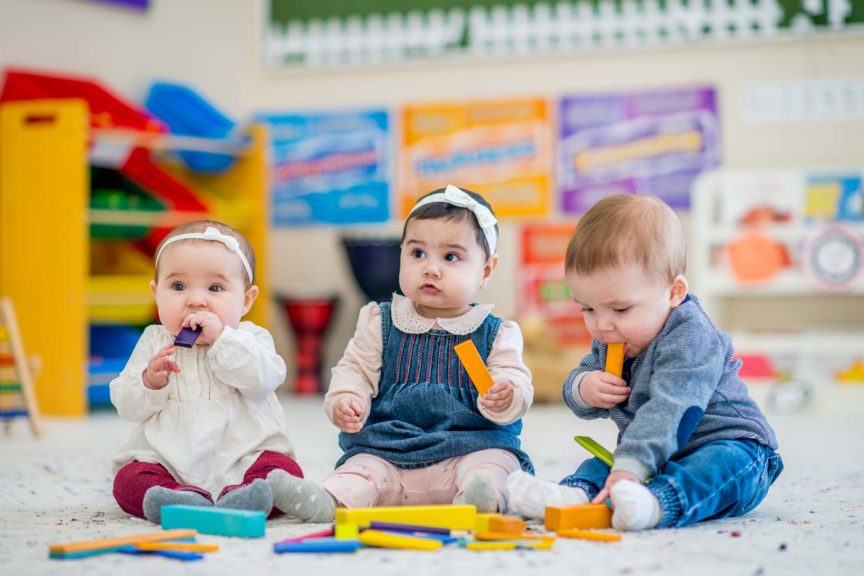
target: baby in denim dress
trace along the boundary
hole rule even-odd
[[[450,185],[418,199],[403,228],[399,281],[403,295],[395,294],[390,302],[371,302],[361,309],[355,333],[334,371],[324,405],[327,416],[340,430],[339,443],[344,452],[335,469],[320,485],[278,471],[267,478],[274,494],[274,504],[291,516],[307,522],[332,522],[335,507],[359,507],[467,503],[487,513],[505,509],[504,486],[509,475],[516,470],[534,471],[528,457],[520,448],[521,419],[533,401],[531,374],[522,359],[523,340],[518,324],[491,315],[492,306],[472,304],[476,295],[488,283],[497,264],[497,221],[490,206],[482,196]],[[495,381],[485,394],[479,395],[454,351],[454,345],[471,339]]]

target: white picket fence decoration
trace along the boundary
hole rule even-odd
[[[814,31],[810,16],[826,16],[830,29],[838,30],[849,27],[845,21],[852,11],[851,0],[803,0],[804,13],[796,15],[788,29],[779,28],[784,12],[777,0],[723,0],[667,0],[664,7],[656,0],[603,0],[595,11],[590,3],[583,1],[474,7],[467,12],[461,9],[418,11],[289,22],[286,26],[273,25],[264,30],[264,58],[270,67],[295,66],[315,68],[386,64],[422,59],[437,59],[450,55],[496,56],[544,54],[589,49],[615,49],[709,41],[768,38],[783,34],[806,34]]]

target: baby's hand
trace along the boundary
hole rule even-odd
[[[349,393],[336,399],[333,406],[333,423],[342,431],[348,433],[355,433],[360,431],[363,425],[362,418],[364,413],[359,401]]]
[[[623,379],[603,371],[596,370],[585,375],[579,385],[579,394],[583,401],[590,406],[597,408],[609,409],[620,403],[626,401],[630,393],[630,389]]]
[[[201,332],[198,338],[199,343],[211,345],[221,336],[224,326],[220,318],[212,312],[208,311],[201,311],[188,315],[184,320],[182,326],[194,329],[201,328]]]
[[[478,400],[478,403],[489,411],[497,413],[504,412],[512,405],[515,395],[514,386],[507,380],[502,380],[494,383]]]
[[[147,366],[142,375],[144,386],[149,389],[156,390],[164,388],[168,383],[168,378],[171,373],[179,373],[180,369],[178,365],[170,359],[174,352],[176,347],[172,342],[157,352],[149,361]]]
[[[604,488],[598,493],[592,501],[593,504],[599,504],[604,502],[609,496],[611,487],[616,483],[622,480],[629,480],[637,483],[641,483],[637,477],[631,473],[619,470],[611,472],[607,478]]]

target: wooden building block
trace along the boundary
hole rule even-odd
[[[621,537],[619,534],[603,532],[599,532],[592,530],[586,530],[566,529],[557,531],[557,535],[564,538],[591,540],[594,541],[609,542],[620,541]]]
[[[113,551],[118,549],[122,546],[145,542],[151,542],[195,538],[196,530],[182,529],[132,535],[106,539],[74,542],[65,544],[54,544],[49,546],[49,553],[65,555],[76,553],[85,553],[97,551]]]
[[[428,506],[407,506],[356,508],[352,509],[342,508],[337,508],[335,512],[335,524],[353,524],[361,528],[368,527],[371,521],[394,522],[444,528],[448,528],[452,530],[473,530],[476,525],[476,507],[472,505],[432,505]]]
[[[335,526],[334,531],[335,540],[357,540],[359,535],[359,529],[356,525],[350,524],[340,524]]]
[[[527,528],[527,522],[516,516],[498,515],[497,516],[489,519],[488,532],[498,533],[519,534],[523,533]]]
[[[622,375],[624,358],[625,343],[621,342],[616,342],[607,344],[606,362],[604,371],[619,377],[619,379]]]
[[[407,550],[430,551],[434,551],[440,549],[443,545],[442,541],[433,539],[367,529],[359,535],[359,540],[363,545],[368,546]]]
[[[476,517],[476,524],[474,528],[475,533],[486,533],[490,531],[489,522],[491,518],[501,516],[500,514],[494,513],[478,513]]]
[[[162,506],[161,514],[162,518],[161,523],[163,529],[176,528],[189,528],[194,529],[201,533],[248,538],[264,537],[266,516],[265,512],[221,508],[178,505]]]
[[[468,339],[461,343],[456,345],[454,349],[474,385],[480,394],[484,394],[494,383],[493,379],[475,346],[472,340]]]
[[[560,507],[547,507],[545,514],[545,526],[547,530],[554,531],[570,529],[611,528],[612,510],[604,504],[583,504],[579,505]]]

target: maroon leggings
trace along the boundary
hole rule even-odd
[[[134,516],[144,518],[143,509],[143,501],[146,491],[153,486],[160,486],[173,490],[183,490],[196,492],[213,501],[213,496],[202,488],[178,483],[162,464],[133,461],[120,469],[114,479],[113,494],[121,509]],[[292,475],[302,478],[303,474],[298,464],[286,455],[266,450],[247,470],[241,483],[225,487],[218,496],[217,500],[229,492],[249,484],[260,478],[264,479],[272,470],[281,469]],[[269,517],[276,515],[281,511],[274,508]]]

